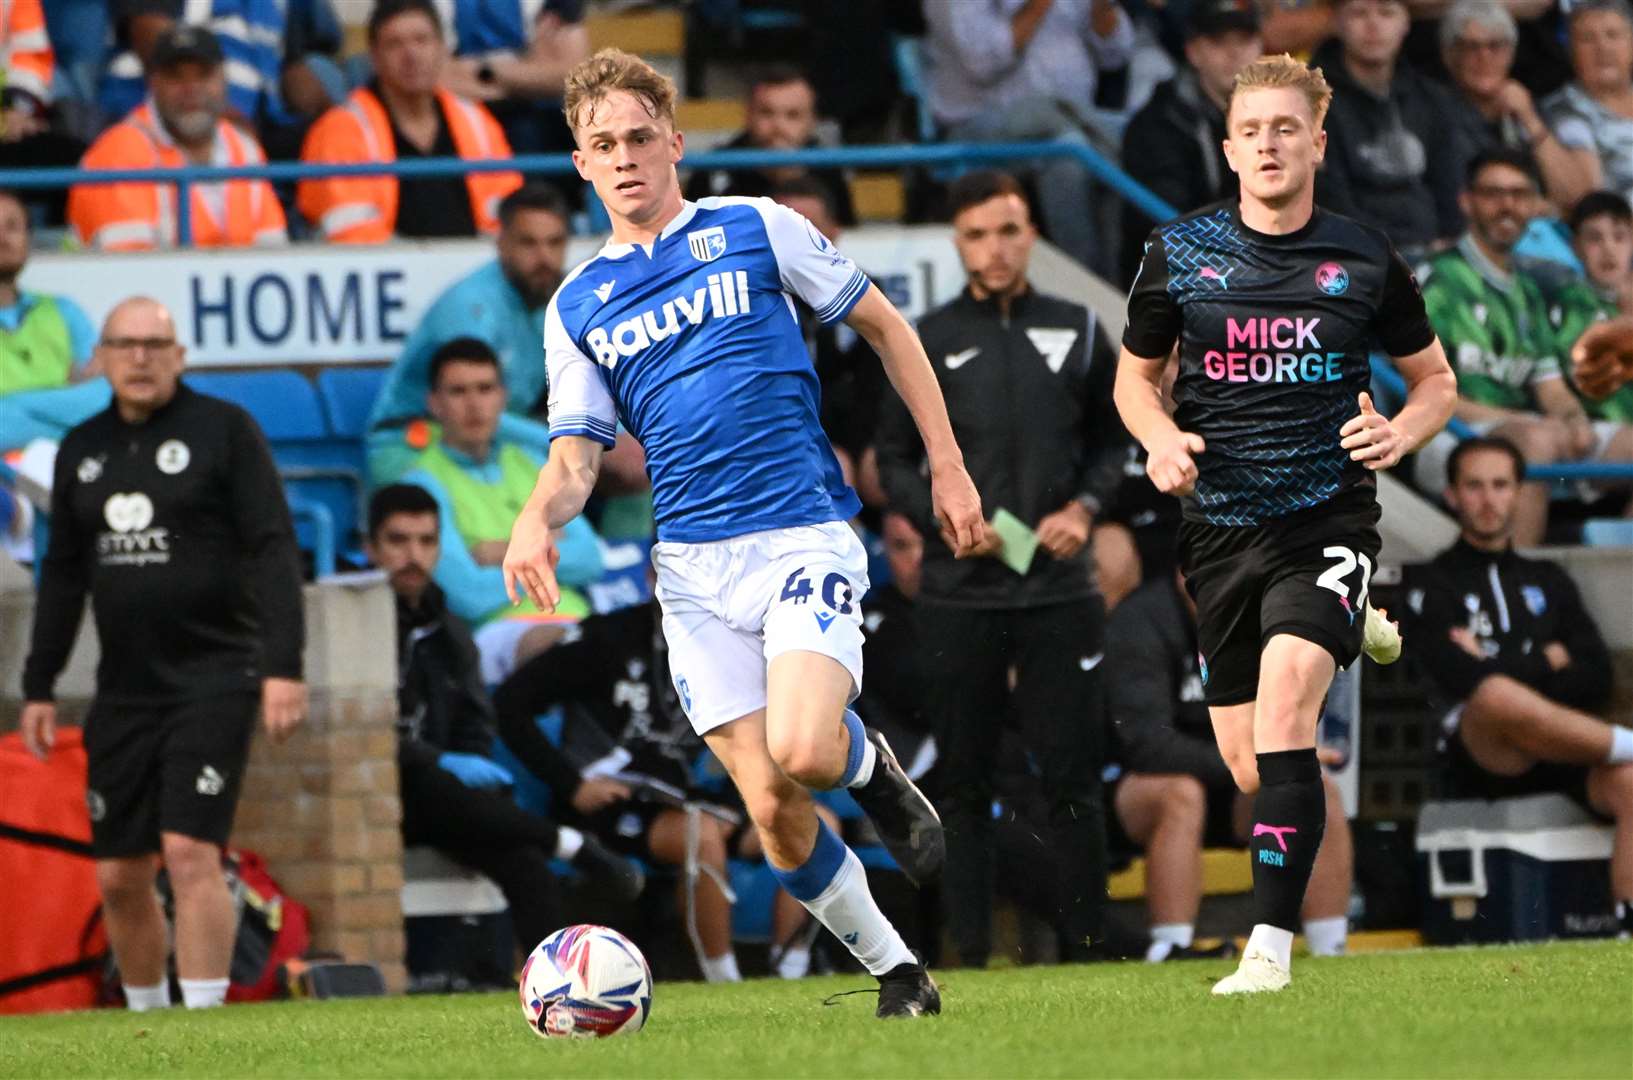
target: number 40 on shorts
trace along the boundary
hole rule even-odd
[[[842,573],[832,572],[823,579],[821,590],[821,603],[842,615],[849,615],[853,610],[854,588]],[[781,592],[778,602],[806,603],[815,592],[810,578],[806,576],[806,568],[802,567],[790,574]]]

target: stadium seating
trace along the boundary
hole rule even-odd
[[[240,405],[254,417],[266,435],[297,519],[297,537],[303,549],[314,553],[314,565],[325,561],[318,557],[325,550],[361,564],[361,527],[366,515],[361,432],[330,420],[337,415],[349,421],[353,399],[345,396],[346,391],[334,390],[337,401],[347,403],[345,413],[325,412],[314,384],[296,371],[278,370],[203,372],[189,375],[189,384],[196,390]],[[337,370],[325,374],[344,380],[349,371]]]

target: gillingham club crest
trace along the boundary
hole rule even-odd
[[[718,226],[688,233],[687,238],[689,249],[695,260],[706,262],[715,260],[726,252],[727,244],[723,228]]]

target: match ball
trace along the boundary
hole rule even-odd
[[[582,924],[559,929],[535,947],[523,967],[519,988],[523,1014],[530,1029],[543,1038],[595,1038],[639,1032],[651,1011],[652,977],[648,963],[634,943],[620,933],[605,926]]]

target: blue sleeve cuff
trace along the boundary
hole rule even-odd
[[[846,284],[832,300],[815,314],[823,324],[830,324],[843,320],[866,293],[871,283],[863,272],[857,270]]]
[[[616,445],[616,426],[592,416],[584,415],[562,417],[559,421],[552,422],[549,433],[552,441],[563,436],[581,436],[590,438],[609,449]]]

